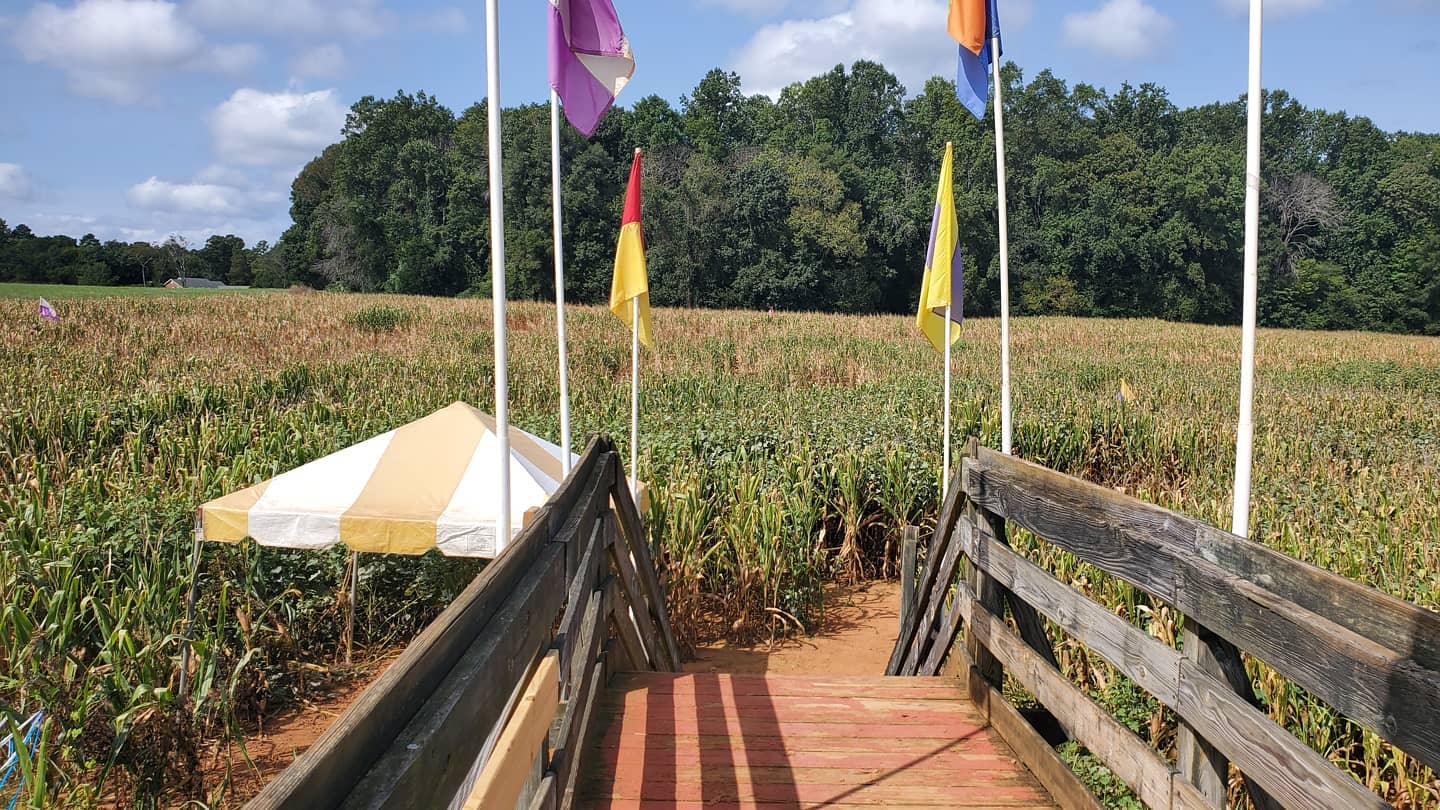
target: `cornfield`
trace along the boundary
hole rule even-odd
[[[231,804],[227,779],[199,777],[214,745],[246,735],[265,714],[340,678],[346,555],[218,545],[203,550],[190,696],[176,695],[195,506],[461,400],[492,407],[491,312],[487,301],[280,293],[269,295],[87,300],[63,303],[60,324],[35,324],[32,302],[0,300],[0,716],[18,722],[40,707],[48,712],[36,756],[21,761],[32,806]],[[940,361],[906,318],[657,310],[656,352],[643,355],[640,477],[651,485],[650,524],[682,643],[690,646],[717,635],[761,639],[817,627],[824,581],[892,574],[901,524],[934,521],[940,494]],[[1434,339],[1346,333],[1269,332],[1259,339],[1254,539],[1431,609],[1440,609],[1440,351]],[[1237,330],[1157,322],[1020,319],[1012,329],[1018,455],[1218,524],[1228,524],[1239,342]],[[1257,662],[1250,669],[1273,718],[1400,807],[1440,807],[1440,780]],[[364,556],[355,643],[371,650],[400,646],[479,570],[474,561]],[[569,310],[575,436],[604,432],[628,440],[629,339],[604,308]],[[511,306],[511,406],[515,425],[557,440],[555,327],[550,306],[522,302]],[[967,322],[955,358],[954,436],[998,444],[997,322]],[[1067,673],[1159,748],[1171,745],[1174,719],[1101,660],[1062,637],[1057,650]],[[1171,644],[1180,616],[1033,537],[1013,541],[1051,571]],[[1122,376],[1139,401],[1115,401]]]

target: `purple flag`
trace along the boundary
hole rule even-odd
[[[58,321],[59,317],[52,305],[44,298],[40,298],[38,310],[40,317],[53,321]]]
[[[575,128],[587,137],[593,134],[603,116],[633,74],[635,61],[611,0],[550,0],[549,39],[550,82],[563,104],[566,117]]]

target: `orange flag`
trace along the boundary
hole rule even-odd
[[[648,348],[653,348],[648,293],[648,283],[641,216],[641,151],[637,149],[634,156],[628,187],[621,229],[616,251],[615,268],[609,305],[612,312],[633,331],[638,329],[639,341]],[[634,317],[634,299],[638,299],[638,325]]]

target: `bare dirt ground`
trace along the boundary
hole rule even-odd
[[[777,640],[773,646],[765,642],[749,645],[732,645],[722,642],[702,646],[697,651],[697,659],[686,664],[688,672],[726,672],[748,674],[877,675],[884,674],[898,632],[900,593],[899,581],[874,580],[853,586],[827,585],[823,625],[815,635]]]
[[[203,784],[211,799],[218,800],[217,806],[238,807],[260,792],[262,788],[314,742],[366,687],[383,673],[399,654],[401,650],[392,650],[361,666],[361,674],[337,686],[317,699],[284,711],[266,719],[260,731],[247,737],[244,750],[237,744],[216,745],[210,753],[202,755]]]

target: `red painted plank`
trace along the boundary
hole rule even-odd
[[[925,768],[958,768],[973,767],[1014,769],[1014,762],[1008,755],[1000,753],[987,738],[963,747],[946,745],[930,746],[897,745],[888,743],[878,746],[861,746],[856,750],[847,750],[831,745],[823,746],[822,750],[767,749],[731,745],[727,738],[710,747],[702,747],[696,738],[671,738],[648,745],[643,737],[631,744],[620,745],[604,740],[587,759],[587,767],[613,771],[617,763],[625,759],[649,757],[671,763],[677,768],[718,766],[753,767],[846,767],[863,759],[864,767],[879,768],[920,767]]]
[[[589,810],[778,810],[778,808],[812,810],[839,808],[876,807],[873,802],[862,799],[855,801],[841,800],[818,803],[764,803],[752,801],[708,802],[678,801],[658,801],[610,798],[587,801],[581,805]],[[971,810],[1012,810],[1016,808],[1052,808],[1056,806],[1047,800],[1022,799],[1005,803],[981,800],[955,805]],[[886,806],[903,806],[888,802]]]
[[[751,737],[743,740],[743,748],[753,751],[762,750],[865,752],[880,750],[898,753],[922,753],[957,744],[956,737],[855,738],[845,737]],[[720,751],[731,750],[737,747],[732,736],[723,733],[699,735],[621,734],[617,728],[609,728],[600,739],[599,747],[643,750],[647,748],[658,751],[681,750]],[[992,752],[996,749],[987,734],[957,739],[959,751]]]
[[[743,710],[766,711],[776,714],[821,712],[874,713],[886,716],[894,712],[945,712],[963,716],[975,716],[968,705],[960,701],[864,696],[838,696],[749,694],[736,694],[726,691],[690,695],[674,693],[666,694],[643,689],[605,698],[601,705],[611,709],[672,705],[705,709],[723,707]]]
[[[639,785],[675,782],[707,786],[786,784],[831,785],[922,786],[951,787],[1009,785],[1027,785],[1028,781],[1024,774],[1017,771],[1012,763],[992,763],[991,767],[947,768],[927,768],[904,765],[888,768],[875,766],[866,756],[851,762],[851,767],[827,767],[811,768],[791,766],[769,767],[714,765],[703,767],[674,767],[667,763],[637,758],[621,763],[618,768],[591,771],[594,779],[608,785],[614,793],[622,795]]]
[[[947,786],[770,784],[701,784],[693,783],[654,783],[613,785],[609,790],[610,797],[648,800],[717,802],[734,801],[817,803],[845,800],[853,802],[864,800],[879,804],[905,804],[938,807],[962,806],[968,802],[999,803],[1027,801],[1043,804],[1049,803],[1048,797],[1030,785]]]

